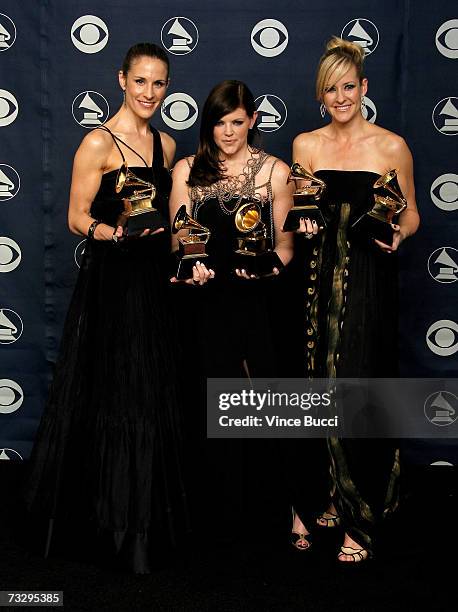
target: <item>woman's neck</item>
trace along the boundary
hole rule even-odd
[[[141,138],[150,134],[149,119],[146,119],[139,117],[123,105],[122,105],[118,112],[114,115],[110,121],[111,127],[113,131],[117,131],[124,134],[130,134]]]

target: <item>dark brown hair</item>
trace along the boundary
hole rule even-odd
[[[190,173],[188,182],[189,186],[208,186],[222,179],[223,175],[221,167],[220,152],[214,140],[213,133],[214,127],[221,118],[239,108],[243,108],[251,119],[256,111],[255,101],[253,95],[245,83],[235,80],[225,80],[214,87],[206,99],[202,112],[200,128],[199,146]],[[259,133],[255,125],[248,133],[248,144],[252,144]]]
[[[141,57],[145,56],[158,59],[165,63],[167,67],[167,76],[169,73],[169,60],[165,51],[157,45],[153,43],[143,42],[145,43],[138,43],[132,46],[127,52],[121,67],[122,72],[126,77],[131,67],[132,63]]]

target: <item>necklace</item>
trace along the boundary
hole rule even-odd
[[[228,176],[221,180],[207,187],[199,188],[201,199],[207,199],[216,197],[223,213],[227,215],[232,215],[238,208],[243,198],[252,198],[255,193],[255,179],[265,160],[269,156],[264,151],[249,147],[250,156],[240,174],[236,176]],[[228,207],[227,203],[231,202],[236,196],[236,200],[232,207]]]

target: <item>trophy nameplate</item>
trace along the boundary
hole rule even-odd
[[[288,182],[292,180],[296,183],[296,189],[293,195],[293,206],[289,212],[283,225],[283,231],[295,231],[299,229],[301,218],[307,218],[311,221],[315,221],[320,230],[326,228],[326,221],[318,203],[326,187],[326,183],[314,175],[309,173],[298,163],[293,163],[289,175]],[[309,183],[306,185],[298,186],[299,181]]]
[[[407,207],[407,202],[399,186],[397,179],[397,171],[393,169],[381,176],[373,185],[374,191],[374,204],[371,210],[365,213],[351,225],[359,233],[369,238],[378,240],[388,245],[392,245],[394,230],[390,224],[396,223],[398,215]]]
[[[203,263],[208,267],[208,255],[206,252],[206,245],[210,237],[210,233],[209,229],[203,226],[190,216],[186,210],[186,205],[182,205],[176,213],[172,226],[172,233],[176,233],[181,230],[190,230],[190,234],[178,238],[179,246],[178,250],[175,254],[177,259],[175,277],[179,280],[185,280],[193,277],[192,270],[197,261]]]
[[[116,180],[116,193],[120,193],[125,188],[134,188],[132,194],[121,199],[124,207],[117,220],[117,224],[123,227],[125,233],[128,237],[137,236],[147,229],[154,231],[162,227],[168,227],[168,224],[157,208],[154,207],[152,203],[156,196],[156,189],[153,184],[140,178],[133,173],[124,162],[118,172]]]

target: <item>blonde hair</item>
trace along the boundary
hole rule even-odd
[[[334,36],[326,43],[326,50],[319,62],[316,80],[316,94],[317,100],[322,101],[323,96],[327,89],[335,83],[354,66],[360,83],[364,77],[363,70],[363,65],[365,54],[363,48],[359,45],[343,39]]]

